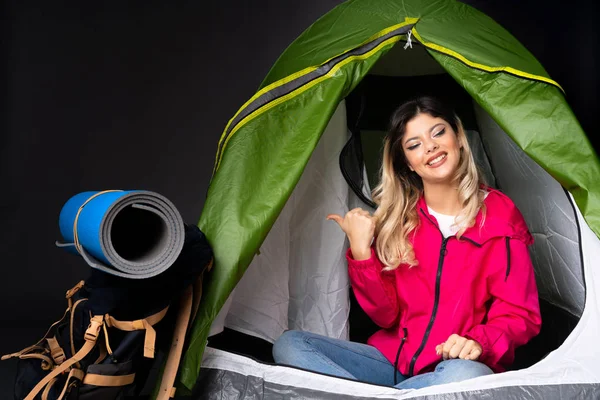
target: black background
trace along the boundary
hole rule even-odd
[[[254,92],[281,52],[310,24],[342,1],[330,0],[231,0],[215,2],[194,1],[168,2],[74,2],[70,3],[14,1],[5,4],[2,15],[3,114],[0,141],[0,353],[12,352],[35,342],[49,323],[60,317],[65,306],[63,292],[87,275],[87,266],[79,259],[54,247],[54,241],[59,239],[58,214],[65,201],[77,192],[115,188],[155,190],[175,203],[186,222],[194,223],[199,219],[214,160],[217,142],[227,121]],[[551,76],[563,86],[568,101],[591,141],[597,136],[598,88],[598,8],[594,0],[578,1],[465,0],[490,16],[514,35],[539,59]],[[0,363],[0,398],[8,398],[12,392],[13,360]]]

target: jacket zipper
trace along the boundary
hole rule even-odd
[[[412,377],[414,374],[414,368],[417,360],[424,348],[426,344],[436,316],[439,303],[441,280],[444,259],[446,254],[446,247],[448,240],[452,237],[444,238],[443,234],[439,228],[426,214],[423,209],[420,209],[423,215],[433,224],[437,227],[442,237],[442,244],[438,264],[438,268],[436,278],[436,282],[434,304],[430,320],[423,337],[421,344],[415,353],[410,362],[408,374]]]
[[[444,238],[443,234],[439,228],[435,223],[425,212],[421,207],[420,211],[439,231],[442,237],[442,245],[440,251],[436,281],[435,295],[434,304],[431,317],[423,337],[421,344],[412,358],[409,368],[409,376],[414,376],[414,368],[418,358],[422,352],[426,344],[436,316],[439,303],[441,284],[441,278],[444,259],[447,252],[446,246],[449,239],[456,236],[451,236]],[[462,238],[481,248],[482,245],[464,236]]]
[[[511,264],[510,260],[511,256],[510,251],[510,237],[507,236],[505,239],[506,248],[507,258],[507,266],[506,270],[505,283],[509,276]]]
[[[441,278],[443,266],[444,258],[446,254],[446,245],[448,241],[451,237],[443,239],[441,248],[436,279],[435,295],[434,304],[430,320],[423,337],[421,344],[412,358],[409,369],[409,376],[414,376],[414,369],[417,359],[423,350],[425,346],[431,331],[437,313],[439,302],[440,294]]]
[[[407,328],[403,328],[403,332],[404,334],[398,349],[395,361],[394,368],[394,387],[397,383],[397,379],[398,365],[399,356],[403,347],[404,344],[407,338],[408,333]]]

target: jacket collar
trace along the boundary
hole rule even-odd
[[[489,240],[500,237],[507,237],[520,240],[527,244],[531,244],[533,239],[519,211],[509,198],[497,190],[489,188],[485,188],[489,193],[484,201],[484,205],[486,210],[484,223],[482,227],[481,222],[484,217],[482,210],[479,211],[474,225],[465,231],[461,238],[469,241],[478,246],[482,245]],[[423,194],[416,205],[421,223],[433,224],[438,229],[440,229],[434,216],[429,213]]]

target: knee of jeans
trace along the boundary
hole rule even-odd
[[[487,365],[477,361],[458,359],[451,359],[440,362],[436,367],[435,372],[439,373],[443,372],[450,373],[454,375],[460,375],[462,379],[467,379],[492,374],[494,373]]]
[[[274,342],[272,352],[275,362],[280,363],[286,363],[290,356],[302,346],[304,342],[303,337],[304,337],[303,332],[294,330],[285,331],[285,332]]]

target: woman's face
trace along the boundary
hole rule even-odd
[[[408,122],[402,139],[402,147],[410,168],[422,178],[424,185],[430,184],[449,183],[452,179],[460,161],[460,152],[461,146],[456,133],[444,119],[421,113]]]

